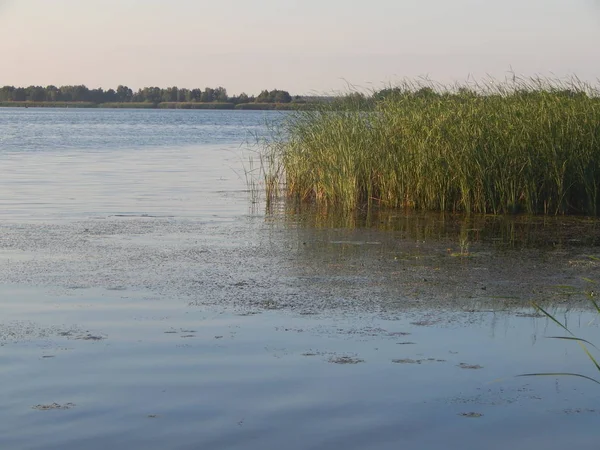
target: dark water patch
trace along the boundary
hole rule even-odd
[[[112,291],[126,291],[127,289],[127,287],[121,286],[116,286],[112,287],[108,287],[107,290]]]
[[[572,415],[591,414],[596,415],[600,414],[600,411],[595,409],[583,408],[568,408],[563,410],[563,413],[568,415]]]
[[[268,310],[278,310],[283,308],[285,306],[280,303],[274,300],[262,300],[258,302],[257,306],[258,306],[263,309]]]
[[[3,322],[0,322],[0,346],[10,344],[14,344],[26,342],[31,342],[48,341],[54,338],[60,337],[73,338],[77,336],[82,336],[82,330],[76,326],[67,327],[58,325],[53,325],[47,326],[31,321],[11,321]]]
[[[73,408],[77,406],[76,405],[72,403],[67,403],[63,404],[53,403],[54,404],[36,405],[31,408],[40,411],[65,410],[68,410]]]
[[[464,404],[484,406],[493,406],[524,405],[533,402],[539,402],[543,400],[542,396],[535,392],[539,392],[531,385],[517,386],[499,384],[492,388],[484,388],[478,387],[473,390],[478,393],[474,394],[463,395],[443,400],[442,401],[446,403],[464,405]]]
[[[524,313],[519,313],[515,314],[516,317],[531,318],[542,318],[546,317],[542,314],[540,313],[531,312],[531,313],[522,312]]]
[[[395,364],[413,364],[420,365],[424,363],[435,363],[433,362],[442,363],[447,361],[445,360],[432,358],[422,359],[412,359],[408,358],[406,359],[394,359],[391,361]]]
[[[344,365],[354,365],[358,364],[363,363],[366,361],[364,360],[356,357],[348,356],[338,356],[334,357],[331,357],[329,360],[330,363]]]
[[[485,367],[475,364],[474,366],[473,364],[459,363],[458,366],[459,368],[469,370],[479,370],[484,368]]]
[[[73,338],[77,340],[92,341],[96,341],[94,342],[105,340],[106,336],[95,335],[88,333],[87,334],[81,335],[75,337]]]
[[[117,214],[113,215],[109,215],[108,217],[129,218],[173,218],[174,216],[165,215],[165,216],[156,215],[144,214]]]
[[[248,317],[258,315],[262,313],[259,311],[252,311],[248,312],[238,313],[237,315],[241,317]]]
[[[411,321],[411,325],[422,327],[430,326],[434,325],[439,322],[439,319],[426,319],[418,321],[412,322]]]

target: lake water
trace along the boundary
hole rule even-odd
[[[376,449],[597,449],[600,388],[587,380],[566,377],[518,378],[514,375],[536,372],[576,372],[595,377],[592,364],[575,342],[546,339],[565,332],[533,310],[530,301],[538,301],[567,323],[576,335],[599,343],[598,324],[582,292],[593,288],[584,278],[598,279],[600,226],[597,220],[581,218],[492,218],[394,212],[362,216],[325,217],[315,212],[281,205],[268,213],[249,191],[246,180],[256,149],[252,143],[269,132],[266,124],[282,120],[284,112],[0,109],[0,449],[27,449]]]

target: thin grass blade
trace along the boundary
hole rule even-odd
[[[589,358],[594,364],[599,372],[600,372],[600,365],[595,358],[589,351],[585,345],[580,342],[581,343],[579,343]]]
[[[554,316],[543,309],[542,307],[535,303],[533,303],[533,306],[541,312],[555,323],[566,331],[573,336],[573,334],[567,327],[557,320]]]
[[[597,346],[587,340],[575,337],[557,336],[546,337],[549,339],[556,339],[574,341],[587,344],[593,347],[598,350],[600,350]]]
[[[590,299],[591,303],[592,303],[599,314],[600,314],[600,306],[597,302],[597,301],[590,297]]]
[[[573,373],[531,373],[529,374],[525,374],[517,375],[517,377],[539,377],[554,376],[552,377],[560,376],[564,376],[582,378],[593,382],[600,385],[600,381],[585,375]]]

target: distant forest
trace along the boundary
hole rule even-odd
[[[410,86],[390,87],[366,94],[355,91],[329,96],[292,96],[288,91],[276,89],[272,90],[264,90],[257,96],[250,96],[244,93],[234,96],[229,96],[226,89],[222,87],[199,89],[146,87],[134,92],[131,88],[121,85],[114,89],[90,89],[84,85],[66,86],[57,87],[51,85],[46,87],[38,86],[21,87],[7,86],[0,87],[0,106],[72,106],[91,107],[97,106],[114,107],[146,107],[194,109],[309,109],[325,103],[337,106],[351,106],[366,109],[373,108],[377,103],[386,99],[407,96],[438,99],[456,96],[467,97],[486,95],[518,95],[523,96],[538,95],[545,92],[560,97],[585,97],[589,95],[582,89],[566,89],[561,85],[549,87],[547,92],[542,87],[514,85],[512,92],[510,89],[485,92],[478,92],[463,86],[455,90],[436,90],[428,86],[420,86],[416,89]]]
[[[0,87],[0,106],[67,106],[92,107],[97,106],[112,107],[206,109],[309,109],[319,104],[330,103],[337,105],[352,105],[365,109],[372,108],[375,103],[388,97],[408,94],[423,97],[437,97],[448,94],[439,94],[429,87],[424,87],[412,92],[403,88],[387,88],[372,92],[368,95],[358,92],[350,92],[334,96],[292,96],[288,91],[276,89],[272,90],[264,90],[257,96],[250,96],[244,93],[231,97],[224,87],[198,89],[150,87],[141,88],[135,92],[127,86],[120,85],[115,89],[90,89],[84,85],[71,85],[58,87],[51,85],[46,87],[38,86],[21,87],[7,86]],[[462,88],[457,94],[466,95],[478,95],[471,91]]]
[[[165,88],[153,87],[146,87],[134,92],[131,88],[121,85],[114,89],[105,90],[101,88],[91,89],[83,85],[55,87],[51,85],[46,87],[38,86],[21,87],[7,86],[0,88],[0,102],[82,102],[98,104],[111,103],[149,103],[153,104],[166,103],[227,103],[235,105],[249,103],[279,104],[304,103],[303,99],[298,96],[292,97],[287,91],[275,89],[270,91],[265,89],[257,96],[250,96],[244,93],[236,96],[229,96],[226,89],[222,87],[198,89],[190,89],[174,87]]]

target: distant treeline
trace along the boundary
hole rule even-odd
[[[289,92],[282,90],[264,90],[256,97],[242,93],[236,96],[229,96],[226,89],[222,87],[198,89],[191,89],[172,87],[164,89],[157,87],[146,87],[134,92],[131,88],[121,85],[114,89],[105,90],[101,88],[91,89],[83,85],[55,87],[51,85],[46,87],[38,86],[21,87],[7,86],[0,88],[0,103],[11,102],[29,102],[36,105],[41,103],[48,102],[58,105],[69,102],[98,105],[105,104],[162,104],[183,103],[187,104],[200,103],[206,104],[214,103],[234,105],[254,103],[259,104],[279,104],[306,103],[300,96],[292,97]]]
[[[589,96],[581,89],[571,89],[565,86],[551,86],[547,90],[513,89],[509,91],[476,91],[464,86],[454,89],[435,89],[430,86],[406,85],[385,88],[365,94],[357,91],[331,96],[293,96],[286,90],[264,90],[257,96],[250,96],[244,93],[234,96],[229,95],[224,87],[198,89],[145,87],[135,92],[127,86],[119,85],[116,90],[90,89],[83,85],[57,87],[52,85],[47,87],[35,86],[23,87],[5,86],[0,88],[0,107],[29,107],[130,108],[193,109],[289,110],[358,108],[365,111],[375,110],[378,104],[389,99],[409,99],[418,98],[436,101],[449,98],[458,98],[467,99],[508,94],[527,97],[540,94],[572,98]]]
[[[108,102],[104,103],[80,102],[71,102],[59,101],[55,102],[47,101],[38,102],[28,101],[10,101],[0,102],[0,107],[47,108],[86,108],[141,109],[171,109],[235,110],[297,110],[318,109],[322,103],[297,102],[285,103],[241,103],[237,104],[226,102],[212,102],[208,103],[198,102],[163,102],[159,103],[141,102]]]

